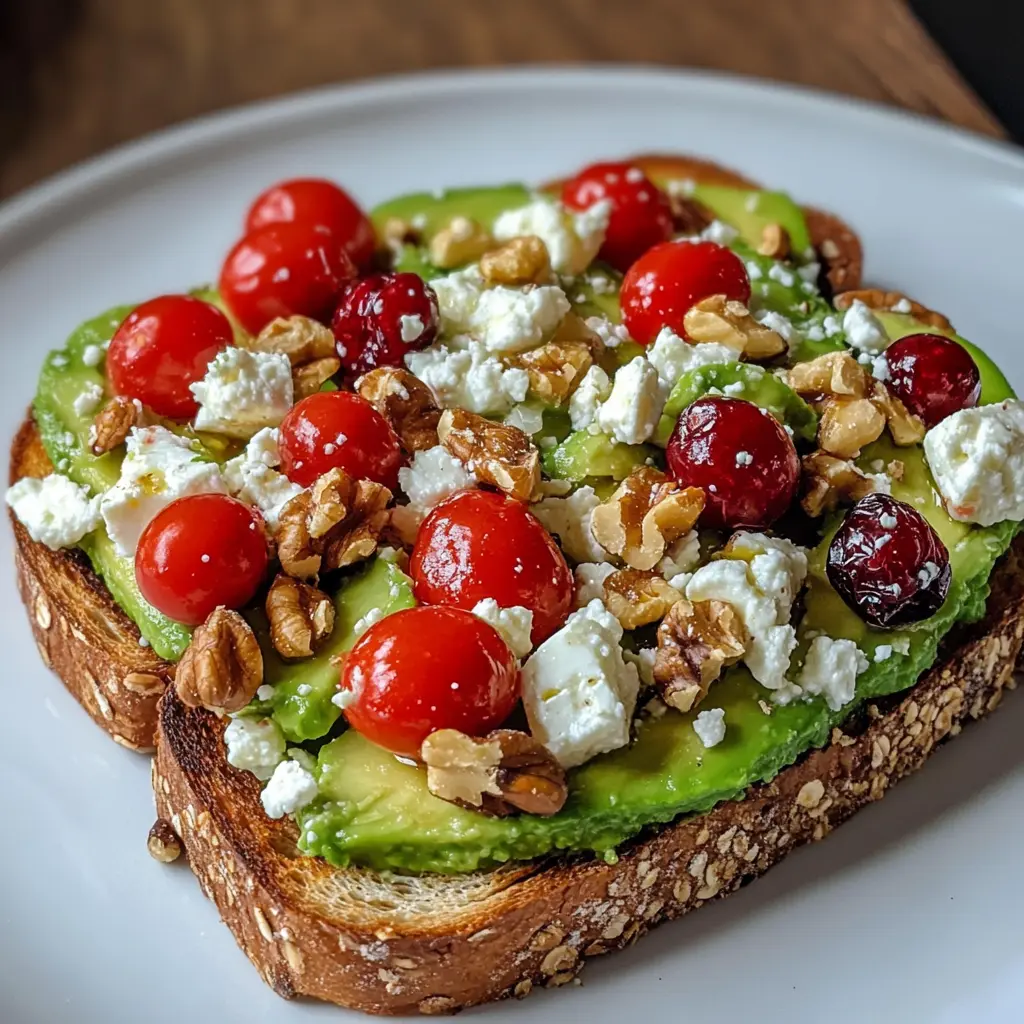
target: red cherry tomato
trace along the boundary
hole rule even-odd
[[[168,505],[151,520],[142,533],[135,556],[135,574],[140,591],[146,600],[169,618],[190,625],[199,625],[218,606],[236,609],[248,604],[254,596],[266,572],[268,558],[263,519],[258,511],[229,496],[221,494],[201,494],[181,498]]]
[[[280,425],[279,442],[282,470],[289,479],[302,486],[309,486],[323,474],[336,467],[357,478],[373,480],[393,490],[397,487],[398,472],[403,458],[399,439],[385,418],[362,397],[352,392],[318,392],[303,399],[292,408]]]
[[[608,200],[611,205],[609,224],[598,257],[623,272],[647,250],[671,237],[673,229],[671,206],[665,194],[639,169],[626,163],[607,162],[590,165],[562,186],[562,202],[573,210],[583,210],[602,200]]]
[[[450,605],[470,610],[482,599],[493,598],[503,607],[524,606],[533,612],[532,640],[535,646],[561,627],[573,606],[573,576],[552,537],[523,504],[491,491],[462,491],[441,502],[428,514],[418,533],[410,564],[416,598],[424,603]]]
[[[931,428],[953,413],[977,405],[981,390],[980,372],[974,360],[966,349],[951,339],[938,335],[922,333],[903,337],[890,345],[884,356],[887,372],[887,386],[911,412],[921,417],[927,427]]]
[[[344,660],[339,687],[356,695],[344,712],[349,724],[367,738],[390,751],[409,757],[418,757],[423,740],[437,729],[453,728],[469,735],[483,735],[502,724],[510,715],[520,695],[518,667],[514,657],[497,630],[471,613],[457,608],[418,607],[391,614],[371,627],[356,643]]]
[[[198,405],[188,386],[204,378],[209,363],[219,351],[233,344],[233,333],[230,323],[221,311],[200,299],[183,295],[167,295],[141,303],[117,328],[109,345],[106,363],[108,376],[116,394],[139,400],[160,416],[183,420],[191,419],[198,410]]]
[[[247,234],[272,223],[301,222],[324,225],[333,232],[355,264],[365,270],[373,259],[376,242],[373,227],[367,216],[345,191],[327,179],[301,178],[282,181],[272,186],[259,195],[250,208],[246,217],[245,228]]]
[[[321,225],[304,222],[272,223],[247,234],[230,251],[222,267],[219,284],[220,293],[231,311],[248,332],[255,334],[276,317],[303,315],[326,322],[332,313],[338,297],[345,285],[357,276],[356,268],[343,245],[331,230]]]
[[[717,528],[764,528],[782,516],[796,497],[800,475],[800,463],[792,440],[773,416],[752,403],[743,400],[720,397],[707,397],[694,402],[680,415],[665,452],[670,474],[683,485],[699,487],[705,491],[705,506],[701,516],[701,525]]]
[[[729,299],[748,304],[750,299],[750,282],[743,262],[730,250],[711,241],[692,242],[679,241],[660,244],[649,250],[628,269],[621,288],[621,302],[623,321],[633,339],[644,345],[651,343],[663,327],[669,327],[681,337],[686,337],[683,325],[684,316],[695,303],[712,295],[723,294]]]
[[[332,327],[337,343],[338,353],[349,376],[354,378],[378,366],[402,366],[405,353],[428,346],[436,337],[438,325],[437,299],[433,289],[413,272],[374,274],[350,286],[342,298],[332,320]]]

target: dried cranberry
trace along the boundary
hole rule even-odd
[[[766,527],[783,515],[795,498],[799,482],[800,464],[793,442],[780,423],[769,413],[748,401],[723,397],[706,397],[693,403],[680,415],[667,447],[667,463],[672,476],[683,485],[701,487],[705,492],[705,505],[701,520],[703,525],[717,528]]]
[[[924,333],[906,336],[894,342],[885,352],[888,388],[930,428],[953,413],[977,404],[981,388],[979,368],[965,348],[945,336]]]
[[[375,274],[352,284],[344,294],[333,317],[332,329],[336,339],[338,353],[347,374],[354,377],[380,366],[401,366],[406,353],[426,347],[435,339],[438,327],[438,307],[435,293],[417,274],[404,272]]]
[[[885,494],[873,493],[860,500],[847,514],[830,544],[826,568],[829,581],[847,604],[871,626],[894,627],[928,618],[940,609],[947,595],[951,578],[948,552],[933,528],[916,509]]]

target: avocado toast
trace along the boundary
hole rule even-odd
[[[646,157],[630,167],[675,193],[673,235],[708,234],[742,253],[756,312],[783,316],[795,332],[773,353],[787,325],[766,315],[746,333],[766,349],[675,373],[642,432],[603,395],[605,430],[567,429],[565,412],[583,383],[540,410],[536,450],[548,487],[536,512],[577,566],[575,591],[594,586],[624,628],[641,708],[622,742],[599,730],[570,744],[536,707],[526,709],[528,730],[559,755],[534,775],[533,804],[480,810],[485,792],[454,795],[428,773],[452,764],[403,764],[365,737],[381,723],[359,718],[338,696],[339,656],[401,610],[417,602],[422,576],[397,551],[340,574],[329,639],[309,659],[282,661],[266,643],[266,624],[247,616],[263,643],[262,686],[233,722],[271,722],[289,744],[289,757],[320,786],[295,812],[298,829],[249,772],[235,771],[224,759],[224,722],[169,691],[161,704],[154,784],[160,815],[171,821],[201,882],[265,978],[283,995],[310,994],[377,1012],[439,1012],[573,978],[583,958],[630,942],[650,924],[729,891],[766,869],[794,845],[820,836],[921,762],[937,741],[996,702],[1020,647],[1017,570],[1011,557],[989,576],[1017,527],[1009,515],[980,528],[929,509],[951,567],[943,587],[941,565],[928,559],[920,591],[928,613],[877,627],[841,598],[826,565],[842,515],[826,515],[886,489],[898,502],[877,520],[934,493],[919,444],[897,431],[914,431],[913,414],[890,415],[851,475],[843,435],[814,450],[847,401],[868,401],[868,368],[890,340],[952,331],[940,318],[898,296],[867,292],[835,299],[855,309],[847,333],[815,284],[839,293],[859,286],[860,254],[855,237],[840,224],[702,164]],[[769,535],[743,528],[725,544],[736,521],[687,563],[653,573],[631,545],[609,539],[600,561],[587,561],[559,502],[589,492],[607,509],[623,486],[657,469],[682,415],[710,397],[739,396],[769,415],[801,450],[801,512]],[[148,674],[151,695],[170,668],[139,644],[100,587],[90,601],[60,600],[50,577],[89,579],[70,554],[51,551],[19,534],[23,590],[56,668],[109,729],[118,685],[96,687],[95,651],[111,651],[110,678]],[[672,606],[713,601],[720,622],[736,604],[692,585],[704,566],[776,557],[800,580],[791,588],[802,593],[791,638],[780,616],[770,636],[792,640],[793,672],[775,673],[759,653],[751,615],[687,670],[667,671]],[[527,191],[509,188],[400,199],[374,212],[378,234],[395,239],[395,267],[437,281],[445,255],[435,238],[460,217],[493,231],[500,216],[534,202]],[[577,316],[598,334],[611,378],[641,355],[631,338],[617,337],[619,276],[600,267],[580,281],[559,280]],[[793,376],[798,365],[846,352],[845,335],[857,330],[877,350],[826,368],[848,393]],[[983,404],[1011,397],[999,372],[972,348]],[[503,475],[473,471],[487,485],[513,494],[522,463],[505,458]],[[180,626],[156,619],[146,636],[173,658]],[[818,638],[837,656],[816,676],[806,668]],[[524,680],[542,674],[529,663],[554,637],[524,643]],[[436,420],[448,451],[458,454],[459,420]],[[631,589],[618,604],[607,576],[632,572]],[[444,382],[424,356],[423,374],[444,406]],[[991,582],[986,621],[969,632],[951,626],[980,618]],[[406,542],[399,517],[388,526],[396,550]],[[539,411],[527,400],[517,413],[524,428]],[[820,278],[805,250],[811,239],[824,267]],[[107,622],[106,635],[89,632],[84,620]],[[295,554],[278,534],[282,566]],[[235,447],[212,453],[210,460],[238,458]],[[736,469],[754,459],[744,448],[736,453]],[[557,384],[531,380],[533,395]],[[265,765],[235,754],[259,775]],[[33,451],[31,427],[18,451]],[[653,599],[670,601],[651,619]],[[561,804],[543,807],[561,785]],[[612,570],[594,581],[594,565]],[[355,728],[341,732],[343,711]],[[110,316],[111,332],[127,310]]]

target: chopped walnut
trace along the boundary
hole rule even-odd
[[[844,396],[863,399],[873,392],[874,380],[849,352],[837,351],[824,354],[812,360],[797,363],[786,373],[786,380],[790,387],[803,397],[814,400],[830,396]]]
[[[830,454],[844,458],[853,458],[859,455],[862,448],[880,437],[886,426],[886,417],[872,400],[864,398],[833,397],[826,400],[822,409],[819,423],[818,442],[821,449]]]
[[[525,733],[512,730],[497,730],[482,738],[471,737],[453,729],[445,729],[432,733],[423,743],[420,756],[427,767],[427,788],[439,798],[496,816],[506,816],[517,811],[544,816],[555,814],[563,807],[568,794],[564,769],[544,746]]]
[[[140,421],[141,405],[129,398],[122,396],[114,396],[96,416],[92,430],[90,448],[94,455],[103,455],[124,443],[132,428]]]
[[[297,401],[321,390],[323,384],[332,378],[341,369],[341,360],[335,356],[330,356],[294,368],[292,374],[294,399]]]
[[[380,540],[381,544],[389,545],[404,552],[412,552],[424,514],[408,505],[396,505],[388,510],[389,514],[388,520],[381,533]]]
[[[658,629],[658,646],[653,670],[655,682],[665,703],[683,712],[688,711],[706,696],[712,682],[718,678],[723,667],[734,663],[745,655],[748,638],[745,626],[732,605],[717,600],[694,602],[680,600],[673,605]]]
[[[494,238],[479,223],[463,216],[455,216],[448,225],[437,232],[430,241],[428,248],[431,263],[442,269],[452,269],[477,260],[486,252],[495,246]]]
[[[268,591],[265,604],[271,639],[276,650],[285,658],[309,658],[324,640],[329,637],[334,627],[335,613],[334,604],[328,595],[316,588],[284,574],[278,574]]]
[[[629,630],[662,619],[674,603],[683,597],[663,577],[653,570],[639,570],[626,568],[613,572],[603,582],[606,607],[619,621],[623,628]]]
[[[336,356],[336,345],[334,335],[330,329],[317,321],[304,316],[296,315],[285,318],[276,318],[266,325],[257,336],[247,342],[247,347],[252,350],[286,355],[294,368],[322,359]]]
[[[443,411],[438,424],[438,439],[451,455],[466,464],[480,481],[491,484],[517,500],[528,501],[539,486],[540,478],[539,452],[529,437],[521,430],[511,425],[495,423],[467,410],[456,408]]]
[[[245,619],[235,611],[218,606],[194,632],[190,643],[179,661],[175,674],[175,687],[179,698],[189,707],[204,707],[219,713],[237,712],[250,701],[263,681],[263,660],[258,641]]]
[[[769,359],[786,351],[787,343],[779,333],[757,322],[743,303],[729,299],[723,294],[708,297],[695,304],[685,314],[683,324],[686,333],[691,340],[698,343],[713,342],[724,345],[753,360]]]
[[[652,467],[643,466],[636,469],[623,481],[609,499],[594,509],[592,516],[592,532],[594,537],[607,551],[622,558],[630,568],[644,570],[653,569],[664,554],[667,547],[692,528],[704,507],[704,492],[698,488],[683,488]]]
[[[407,370],[396,367],[378,367],[364,375],[356,382],[356,389],[392,426],[406,451],[411,453],[438,445],[437,426],[441,412],[429,387]]]
[[[289,501],[280,514],[276,536],[278,555],[284,572],[300,579],[314,579],[320,572],[340,568],[368,558],[376,550],[379,537],[389,519],[388,505],[392,497],[390,490],[380,484],[367,480],[355,480],[336,467],[322,476],[310,488]]]
[[[513,238],[499,247],[484,254],[480,260],[480,269],[484,280],[490,284],[516,286],[543,283],[551,278],[551,266],[549,254],[545,243],[536,235],[526,235]]]
[[[948,319],[943,315],[930,309],[898,292],[888,292],[881,289],[858,289],[838,293],[833,300],[837,309],[846,310],[858,299],[871,309],[876,311],[908,313],[921,322],[943,331],[952,331],[953,327]]]
[[[669,192],[669,200],[675,229],[680,235],[697,235],[710,225],[714,219],[713,214],[702,204],[693,198],[678,192]]]
[[[907,446],[919,443],[924,438],[926,430],[923,420],[916,415],[909,412],[903,402],[889,391],[883,383],[877,383],[872,396],[874,403],[886,417],[890,433],[895,444],[899,446]]]
[[[891,460],[886,467],[886,471],[893,480],[898,482],[903,480],[905,471],[905,464],[900,460]]]
[[[385,245],[396,248],[402,245],[417,245],[421,240],[421,235],[413,225],[399,217],[388,217],[384,223],[381,232],[381,237]]]
[[[786,260],[791,254],[791,241],[788,231],[781,225],[777,223],[770,223],[765,225],[762,231],[762,239],[757,251],[761,255],[778,260]]]
[[[842,504],[852,504],[874,491],[874,482],[850,461],[832,456],[822,451],[818,451],[802,458],[803,480],[803,494],[801,498],[801,506],[810,517],[818,517]]]
[[[170,822],[163,818],[158,818],[150,829],[147,840],[147,848],[151,857],[161,863],[171,863],[178,859],[182,852],[181,843]]]
[[[553,340],[521,355],[513,362],[527,371],[529,378],[529,390],[538,398],[548,405],[560,405],[569,397],[593,363],[591,345],[586,341],[563,341]]]

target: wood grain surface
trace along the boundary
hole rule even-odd
[[[145,133],[220,108],[314,86],[397,72],[446,67],[478,67],[531,62],[619,61],[721,69],[799,83],[911,108],[992,135],[1003,134],[999,125],[957,74],[901,0],[505,0],[138,0],[0,0],[0,196],[7,195],[83,158]]]

